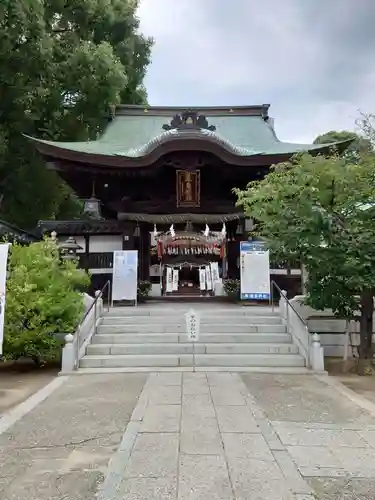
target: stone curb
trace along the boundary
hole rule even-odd
[[[22,418],[52,394],[56,390],[64,384],[70,377],[62,376],[55,379],[51,382],[24,401],[4,414],[0,418],[0,435],[7,431],[11,426]]]

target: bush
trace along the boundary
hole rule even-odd
[[[90,279],[86,272],[77,268],[76,262],[68,261],[61,261],[58,248],[55,242],[46,240],[26,246],[12,244],[9,253],[4,334],[4,358],[16,360],[22,357],[31,358],[38,364],[59,357],[62,343],[53,336],[57,333],[73,333],[83,313],[83,297],[78,290],[84,286],[89,286]]]
[[[239,300],[240,296],[240,280],[236,279],[227,279],[223,280],[223,287],[225,292],[228,297],[235,300]]]
[[[138,281],[137,292],[137,297],[139,302],[145,301],[148,297],[150,293],[151,289],[151,285],[152,286],[150,281],[145,280],[143,281]]]

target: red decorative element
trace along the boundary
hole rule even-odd
[[[158,239],[157,246],[157,251],[159,260],[163,259],[162,258],[163,250],[163,246],[161,241],[159,240]]]

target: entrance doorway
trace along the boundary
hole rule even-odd
[[[163,296],[177,295],[182,296],[188,295],[205,296],[215,295],[215,290],[220,287],[225,258],[225,238],[222,233],[213,235],[186,231],[175,233],[172,225],[170,234],[161,235],[157,241],[157,253],[160,264],[161,290]]]
[[[162,290],[164,296],[172,296],[177,295],[182,296],[187,295],[204,296],[213,294],[213,286],[211,290],[202,289],[201,283],[202,275],[202,271],[206,273],[206,268],[210,268],[210,263],[205,261],[201,262],[186,262],[167,263],[164,267],[162,275]]]

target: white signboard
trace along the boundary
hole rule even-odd
[[[192,342],[197,342],[199,341],[200,329],[200,318],[198,314],[193,310],[189,310],[186,314],[185,312],[186,325],[188,340]]]
[[[248,241],[248,242],[240,242],[240,262],[241,284],[241,300],[270,300],[270,274],[269,251],[265,249],[265,246],[263,242]]]
[[[0,355],[4,354],[3,353],[3,345],[4,331],[5,309],[6,287],[7,265],[9,246],[9,244],[0,244]]]
[[[130,251],[114,251],[112,288],[112,302],[121,300],[137,301],[138,263],[138,253],[135,249]]]

